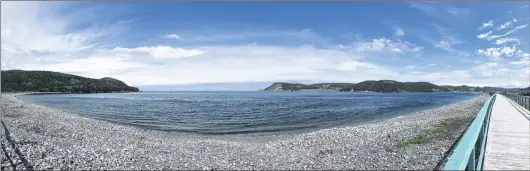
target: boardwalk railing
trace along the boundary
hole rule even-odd
[[[443,169],[446,170],[481,170],[482,168],[484,158],[485,148],[486,139],[488,132],[489,123],[491,115],[491,110],[497,95],[493,95],[492,97],[488,99],[481,109],[480,111],[464,133],[456,146],[448,160]]]
[[[511,94],[507,94],[503,93],[503,95],[509,98],[520,105],[524,108],[530,111],[530,97],[525,97],[518,95]]]

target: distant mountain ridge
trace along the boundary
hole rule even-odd
[[[138,88],[129,86],[123,82],[114,78],[106,77],[99,79],[88,78],[75,75],[49,71],[34,71],[12,70],[5,71],[1,71],[1,92],[56,92],[79,93],[99,93],[122,92],[139,92]]]
[[[475,87],[463,85],[461,86],[437,85],[427,82],[400,82],[392,80],[368,80],[357,83],[330,83],[308,84],[291,83],[281,82],[276,82],[261,91],[358,91],[381,92],[450,92],[454,91],[467,92],[484,92],[507,91],[513,90],[500,87]]]

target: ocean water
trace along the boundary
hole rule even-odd
[[[140,92],[136,93],[86,94],[23,95],[22,99],[38,104],[63,110],[81,115],[86,117],[149,129],[207,135],[246,134],[277,134],[309,131],[325,128],[353,125],[382,121],[400,116],[473,98],[477,94],[467,93],[362,93],[340,92]]]

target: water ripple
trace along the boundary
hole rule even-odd
[[[23,96],[24,99],[47,106],[58,108],[92,118],[110,121],[115,123],[131,125],[148,129],[206,134],[222,134],[283,133],[293,131],[322,129],[335,126],[359,124],[388,119],[406,114],[440,106],[471,98],[476,95],[469,93],[348,93],[326,92],[301,92],[289,93],[267,92],[142,92],[138,93],[98,94],[65,94],[33,96],[29,95]]]

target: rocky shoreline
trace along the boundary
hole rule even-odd
[[[383,122],[352,127],[331,128],[262,142],[252,141],[233,141],[229,139],[217,139],[204,136],[183,136],[157,131],[146,130],[83,117],[58,110],[26,102],[17,98],[15,94],[2,94],[2,118],[18,148],[35,170],[49,169],[136,169],[148,170],[157,169],[180,169],[235,170],[281,170],[292,169],[296,170],[363,169],[425,169],[432,170],[442,160],[443,156],[490,96],[485,95],[461,102],[413,114]],[[9,156],[17,156],[7,142],[2,128],[2,142],[5,146]],[[423,137],[425,141],[414,141],[427,132],[434,132],[439,129],[443,126],[442,132]],[[8,170],[12,169],[9,163],[2,154],[2,168]],[[24,169],[23,164],[19,164],[16,169]]]

